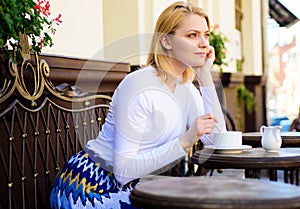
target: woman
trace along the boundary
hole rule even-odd
[[[130,74],[122,81],[114,93],[109,112],[102,130],[97,138],[88,142],[84,150],[74,155],[64,167],[55,180],[50,199],[52,208],[134,208],[129,201],[130,192],[138,182],[140,178],[151,173],[162,171],[171,164],[186,156],[186,151],[200,138],[204,144],[213,144],[213,130],[225,131],[225,123],[210,71],[214,58],[214,50],[209,44],[210,27],[208,18],[202,9],[185,2],[177,2],[165,9],[158,19],[152,41],[146,67]],[[195,77],[198,82],[201,93],[192,83]]]

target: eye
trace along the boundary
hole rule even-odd
[[[207,39],[210,37],[210,33],[206,33],[205,36]]]
[[[197,36],[197,34],[195,33],[191,33],[190,35],[189,33],[187,37],[192,38],[198,37]]]

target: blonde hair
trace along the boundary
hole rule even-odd
[[[177,29],[179,24],[182,20],[187,14],[196,14],[200,16],[205,18],[209,29],[210,27],[209,18],[203,9],[195,6],[190,3],[181,1],[180,2],[176,2],[171,5],[164,10],[159,17],[156,23],[154,33],[150,47],[150,51],[148,55],[147,61],[147,65],[152,65],[156,70],[158,76],[164,81],[165,81],[172,75],[170,71],[171,66],[170,61],[164,48],[161,44],[160,41],[164,35],[169,34],[174,34],[176,29]],[[183,83],[194,79],[195,75],[193,69],[189,66],[184,72],[182,76],[182,81]]]

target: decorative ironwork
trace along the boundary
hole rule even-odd
[[[8,67],[5,71],[0,80],[0,137],[1,141],[0,152],[0,191],[4,191],[0,198],[0,208],[14,209],[49,208],[49,195],[54,177],[66,161],[72,154],[81,150],[85,145],[88,140],[96,138],[102,126],[108,111],[111,98],[105,95],[93,95],[83,92],[78,93],[79,88],[64,83],[64,88],[55,87],[50,80],[50,69],[46,61],[35,55],[35,63],[28,59],[25,59],[17,65],[10,61]]]
[[[4,75],[2,86],[0,89],[0,103],[5,100],[14,93],[15,89],[17,89],[18,93],[24,98],[31,101],[31,107],[36,107],[37,105],[36,101],[40,98],[46,88],[51,94],[62,100],[71,102],[85,102],[84,104],[88,107],[91,103],[89,100],[97,98],[110,99],[110,97],[105,95],[89,95],[88,93],[84,92],[78,87],[67,84],[60,84],[64,87],[63,89],[59,86],[55,87],[49,78],[50,76],[50,67],[44,59],[39,60],[38,54],[35,54],[35,62],[33,62],[29,59],[23,59],[21,63],[14,63],[12,59],[9,60],[8,65],[8,71],[7,75]],[[28,74],[30,74],[30,81],[28,81]],[[36,66],[35,66],[31,63],[36,63]]]

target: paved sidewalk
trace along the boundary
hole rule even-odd
[[[245,177],[245,173],[244,169],[222,169],[218,170],[217,169],[213,170],[212,176],[224,176],[234,178],[239,178],[244,179]],[[151,180],[159,178],[163,178],[167,176],[154,175],[150,175],[141,179],[143,181]],[[260,179],[269,180],[267,170],[262,170],[260,173]],[[278,182],[284,182],[284,172],[280,170],[281,171],[277,171],[277,174]],[[211,170],[209,170],[206,174],[206,176],[210,176],[211,174]]]
[[[216,170],[217,169],[213,170],[213,174],[211,175],[216,176],[225,176],[239,178],[245,178],[245,173],[243,169],[224,169]],[[207,174],[208,175],[212,174],[211,173],[210,170]]]
[[[217,172],[219,171],[215,170],[214,169],[213,176],[224,176],[240,178],[245,178],[245,173],[243,169],[222,169],[222,172]],[[267,170],[261,170],[260,175],[260,179],[269,180],[268,174]],[[281,170],[280,169],[277,173],[278,182],[284,182],[284,172]],[[207,175],[211,174],[210,173],[209,171]]]

